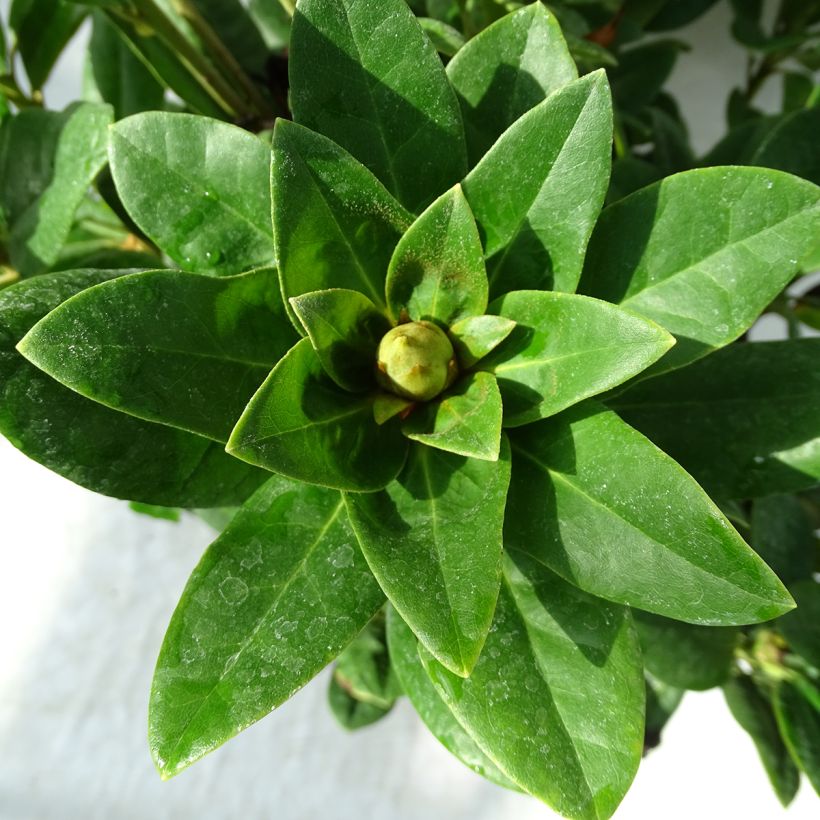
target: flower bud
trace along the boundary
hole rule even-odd
[[[450,385],[457,374],[457,367],[452,344],[446,334],[434,323],[425,321],[402,324],[390,330],[382,339],[378,348],[377,379],[382,387],[400,396],[416,401],[426,401],[432,399]]]

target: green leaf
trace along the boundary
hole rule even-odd
[[[632,781],[640,760],[643,737],[644,688],[639,645],[627,610],[581,593],[552,573],[517,554],[508,554],[494,622],[482,655],[469,679],[459,679],[420,649],[421,658],[440,696],[480,747],[517,785],[567,816],[594,820],[611,816]]]
[[[442,21],[427,17],[417,17],[418,21],[422,29],[439,53],[449,57],[453,56],[464,46],[466,41],[463,35],[456,29]]]
[[[459,381],[437,401],[432,401],[417,407],[404,423],[402,429],[408,438],[438,449],[473,458],[494,461],[499,458],[501,442],[502,414],[502,399],[495,377],[488,373],[480,372],[468,375]]]
[[[128,506],[135,512],[142,515],[162,520],[174,522],[179,522],[181,515],[181,509],[174,507],[162,506],[131,501]]]
[[[109,153],[113,178],[125,209],[148,237],[185,270],[223,275],[236,273],[273,262],[275,258],[271,220],[270,177],[270,151],[254,135],[234,126],[193,115],[152,111],[129,117],[111,128]]]
[[[384,392],[376,394],[373,404],[373,416],[377,424],[381,425],[397,415],[412,407],[414,403],[410,400],[391,393]]]
[[[775,168],[796,175],[820,185],[820,150],[814,137],[820,128],[820,106],[794,112],[781,119],[774,128],[770,130],[752,157],[751,164]]]
[[[291,305],[308,334],[312,345],[325,371],[340,387],[356,392],[372,388],[379,341],[389,331],[391,326],[386,316],[374,306],[370,300],[358,292],[344,289],[332,289],[303,294],[290,300]]]
[[[3,182],[0,200],[9,231],[6,241],[11,263],[24,277],[42,273],[57,261],[60,250],[68,237],[75,212],[82,201],[88,188],[106,161],[107,130],[112,118],[111,107],[81,102],[59,113],[40,110],[27,110],[5,120],[0,131],[0,178]]]
[[[411,223],[412,218],[365,167],[331,141],[301,126],[279,119],[274,130],[273,144],[272,189],[275,206],[274,221],[282,289],[286,298],[329,288],[352,288],[366,295],[379,308],[385,308],[384,283],[389,261],[398,240]]]
[[[250,12],[240,0],[196,0],[196,8],[224,45],[227,50],[251,78],[264,76],[269,50]],[[278,0],[274,0],[270,5],[279,5]]]
[[[799,788],[799,772],[792,760],[781,737],[770,702],[757,688],[750,677],[736,677],[724,686],[723,692],[732,715],[738,723],[750,736],[753,740],[768,777],[781,803],[786,807],[792,801]]]
[[[356,730],[371,725],[386,716],[392,708],[392,703],[386,707],[378,704],[359,700],[351,695],[344,686],[334,674],[330,679],[328,687],[328,704],[332,713],[342,727],[350,731]]]
[[[418,643],[414,634],[393,608],[388,607],[387,636],[391,659],[403,690],[427,727],[440,743],[467,767],[496,784],[513,789],[517,788],[484,753],[457,720],[435,689],[422,664],[418,654]]]
[[[812,521],[798,499],[792,495],[771,495],[754,501],[751,511],[751,545],[788,587],[794,582],[811,577],[815,564],[816,541]]]
[[[669,720],[677,709],[685,693],[683,690],[672,687],[647,675],[646,680],[646,710],[644,744],[644,754],[660,745],[662,732]]]
[[[602,214],[590,241],[580,291],[619,304],[658,322],[678,338],[678,343],[658,367],[663,370],[675,368],[701,357],[739,337],[798,272],[800,257],[809,250],[820,227],[820,192],[816,186],[792,176],[765,169],[720,167],[699,169],[678,174],[639,191],[608,207]]]
[[[820,339],[797,340],[734,345],[688,367],[636,385],[610,402],[621,416],[679,462],[717,499],[746,498],[799,490],[816,484],[820,478],[820,375],[816,366],[820,356]]]
[[[479,657],[491,622],[499,584],[503,513],[509,477],[509,456],[505,446],[498,463],[468,459],[415,443],[411,446],[407,463],[399,478],[378,493],[344,495],[351,523],[370,567],[394,607],[435,657],[458,675],[468,675]]]
[[[235,427],[227,447],[228,452],[251,463],[308,483],[357,491],[380,490],[398,474],[404,462],[407,446],[396,423],[377,425],[373,417],[373,396],[352,394],[340,388],[326,375],[309,339],[303,339],[294,346],[276,366],[251,400]]]
[[[643,370],[664,354],[675,341],[661,327],[638,316],[601,301],[575,295],[552,292],[521,291],[507,294],[492,304],[490,310],[514,321],[516,326],[506,340],[479,364],[480,368],[496,374],[504,403],[504,425],[510,427],[519,426],[556,413],[584,399],[622,383]]]
[[[369,168],[406,208],[416,212],[424,209],[437,195],[459,181],[467,170],[463,128],[458,103],[437,53],[403,0],[381,0],[377,4],[345,0],[300,0],[295,12],[290,45],[289,66],[292,109],[295,121],[332,139]]]
[[[275,275],[271,269],[262,269],[233,277],[218,279],[165,270],[134,274],[90,289],[67,301],[33,327],[17,347],[24,356],[55,379],[88,398],[146,420],[159,422],[225,442],[246,404],[274,364],[293,342],[294,335],[285,319]]]
[[[149,708],[149,741],[156,765],[164,778],[171,777],[280,705],[313,677],[354,638],[385,600],[366,566],[347,523],[338,493],[273,477],[238,512],[223,534],[209,547],[188,582],[168,628],[157,663]]]
[[[78,395],[27,362],[14,347],[36,322],[74,294],[125,272],[101,270],[93,271],[68,271],[35,277],[0,292],[0,432],[29,457],[53,471],[86,488],[109,496],[169,507],[206,507],[241,503],[260,485],[266,475],[228,456],[220,445],[196,435],[119,413]]]
[[[459,364],[464,369],[471,368],[506,339],[515,327],[515,322],[503,317],[487,315],[466,318],[450,326],[448,334],[455,350]]]
[[[462,319],[483,314],[487,308],[488,286],[481,242],[475,221],[459,184],[436,200],[410,227],[398,242],[389,265],[385,289],[390,312],[396,322],[407,316],[414,321],[432,320],[446,327]]]
[[[16,34],[16,48],[22,59],[31,87],[36,90],[41,89],[62,52],[88,13],[88,9],[68,0],[12,0],[9,12],[9,26]]]
[[[804,693],[803,688],[812,688],[808,682],[802,682],[802,687],[787,680],[782,680],[776,687],[773,702],[775,714],[780,732],[793,760],[805,773],[815,791],[820,795],[820,709],[815,704],[820,701],[820,693],[815,689],[813,693],[814,703],[810,702]]]
[[[721,685],[728,680],[734,658],[734,651],[740,635],[739,629],[693,625],[636,610],[633,613],[640,638],[645,667],[655,678],[677,689],[704,690]]]
[[[620,110],[635,113],[651,103],[658,95],[672,71],[682,47],[680,41],[670,40],[658,40],[637,46],[618,53],[618,65],[611,70],[612,84],[612,92]]]
[[[798,607],[778,620],[777,627],[793,651],[801,656],[813,666],[820,670],[820,584],[813,580],[804,580],[790,586],[789,589]]]
[[[589,593],[690,623],[727,626],[769,620],[793,608],[793,601],[777,578],[744,542],[697,484],[670,458],[613,414],[590,402],[552,419],[517,430],[512,440],[514,462],[505,523],[505,544],[528,554]]]
[[[534,3],[503,17],[468,42],[448,65],[447,74],[460,102],[466,135],[470,165],[476,165],[501,134],[521,116],[556,90],[577,78],[578,73],[554,15],[542,3]]]
[[[463,182],[463,190],[476,218],[484,243],[492,298],[517,288],[574,291],[581,274],[585,248],[606,193],[610,164],[612,125],[611,100],[605,74],[600,70],[562,87],[510,126]]]
[[[359,701],[375,704],[387,710],[402,693],[398,679],[392,667],[386,641],[384,612],[379,612],[365,628],[340,655],[334,668],[333,676],[346,692]]]
[[[134,52],[123,35],[102,12],[96,10],[93,14],[93,26],[89,49],[90,65],[95,84],[103,100],[113,106],[116,120],[143,111],[162,108],[164,100],[164,88]]]

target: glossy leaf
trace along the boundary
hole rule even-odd
[[[223,275],[236,273],[274,262],[275,258],[271,220],[270,177],[270,151],[254,135],[234,126],[192,115],[151,111],[139,114],[117,123],[111,130],[109,151],[112,175],[119,195],[128,213],[151,240],[185,270]]]
[[[739,631],[735,628],[710,627],[690,624],[635,610],[633,614],[640,638],[645,667],[655,678],[677,689],[704,690],[721,685],[728,680],[734,658],[734,651],[739,639]]]
[[[156,765],[164,778],[174,775],[280,705],[319,672],[355,637],[385,600],[360,554],[348,525],[338,493],[273,477],[243,506],[221,536],[207,550],[187,584],[165,636],[154,677],[149,710],[149,741]]]
[[[77,484],[105,495],[169,507],[206,507],[241,503],[260,485],[266,475],[227,455],[222,446],[202,437],[120,413],[78,395],[30,364],[15,350],[15,346],[36,322],[74,294],[124,273],[120,271],[68,271],[32,278],[0,292],[0,432],[28,457]]]
[[[586,245],[605,196],[610,166],[612,121],[611,100],[605,74],[599,70],[563,87],[512,124],[463,182],[464,192],[475,216],[484,241],[491,297],[519,289],[574,291],[580,277]]]
[[[549,420],[520,429],[512,439],[514,460],[505,527],[505,544],[530,555],[589,593],[679,620],[707,625],[733,625],[769,620],[793,608],[792,600],[777,578],[744,542],[702,490],[674,461],[612,413],[590,403]]]
[[[644,689],[639,647],[628,611],[580,592],[544,568],[514,553],[505,559],[505,575],[491,632],[477,665],[468,679],[457,678],[420,648],[421,657],[437,691],[478,745],[516,784],[566,816],[595,819],[611,817],[638,769],[643,742]]]
[[[575,295],[553,292],[519,291],[508,294],[492,303],[489,310],[515,322],[516,326],[506,340],[480,362],[480,369],[490,371],[497,377],[504,403],[504,425],[510,427],[519,426],[554,414],[584,399],[622,383],[643,370],[663,355],[675,341],[655,323],[601,301]]]
[[[555,17],[542,3],[534,3],[503,17],[468,42],[448,65],[447,74],[460,102],[466,135],[470,165],[475,165],[505,130],[522,115],[556,90],[577,78],[578,73]]]
[[[407,315],[412,321],[431,320],[445,327],[465,318],[484,314],[487,306],[488,286],[481,242],[472,213],[459,184],[430,205],[399,240],[390,262],[385,286],[388,305],[395,321]]]
[[[378,493],[344,495],[351,523],[370,567],[394,607],[428,649],[448,668],[461,675],[469,674],[480,653],[491,622],[499,584],[503,512],[509,476],[509,454],[504,448],[498,463],[468,459],[415,443],[410,448],[407,464],[398,479]]]
[[[388,610],[388,628],[387,635],[391,659],[405,693],[429,730],[443,746],[470,769],[494,783],[513,789],[517,788],[485,754],[457,720],[436,690],[426,672],[418,654],[418,642],[412,631],[391,606]]]
[[[41,89],[63,50],[88,13],[88,9],[69,0],[12,0],[9,10],[9,26],[16,34],[16,48],[20,55],[32,88]]]
[[[273,141],[272,189],[275,206],[274,224],[283,294],[289,298],[313,291],[335,288],[357,289],[381,309],[385,306],[384,285],[388,265],[396,244],[413,219],[365,167],[331,141],[302,127],[280,119],[275,126]]]
[[[439,399],[417,407],[404,423],[402,429],[406,437],[431,447],[469,457],[491,461],[496,461],[499,457],[501,442],[502,414],[502,400],[495,377],[488,373],[479,372],[465,376]]]
[[[807,682],[802,682],[802,687],[787,680],[780,682],[775,690],[773,704],[778,726],[784,741],[794,761],[806,775],[814,790],[820,795],[820,707],[812,703],[804,694],[804,688],[812,686]],[[812,694],[815,702],[820,701],[820,693],[815,689]]]
[[[487,315],[466,318],[450,326],[448,333],[457,356],[460,366],[465,369],[471,368],[509,336],[515,326],[515,322],[503,317]]]
[[[787,807],[799,789],[799,772],[791,758],[781,737],[770,702],[761,693],[750,678],[744,676],[735,678],[723,687],[724,695],[732,715],[739,724],[752,738],[771,784],[781,803]]]
[[[373,396],[353,394],[340,388],[326,375],[309,339],[303,339],[294,346],[276,366],[251,400],[235,427],[228,444],[228,452],[251,463],[307,483],[358,491],[369,491],[382,488],[399,473],[405,458],[406,444],[395,422],[378,426],[373,418]]]
[[[112,118],[112,109],[106,105],[78,103],[59,113],[34,109],[25,111],[5,121],[0,132],[0,177],[3,181],[0,199],[9,231],[5,242],[12,265],[25,277],[42,273],[56,262],[61,248],[68,238],[74,215],[88,188],[106,161],[107,130]]]
[[[406,208],[418,213],[439,194],[460,180],[467,169],[463,128],[458,104],[436,51],[403,0],[382,0],[378,3],[361,3],[354,0],[300,0],[295,12],[290,44],[289,65],[292,109],[295,121],[332,139],[369,168]]]
[[[820,670],[820,584],[813,580],[804,580],[790,586],[790,591],[798,607],[778,620],[777,627],[793,651],[800,655],[814,667]]]
[[[101,11],[95,11],[93,15],[93,27],[89,47],[90,69],[94,82],[103,100],[113,106],[116,120],[143,111],[162,108],[164,99],[164,88],[129,46],[124,36]]]
[[[733,345],[679,371],[641,383],[609,403],[628,422],[683,465],[715,498],[746,498],[799,490],[816,484],[820,476],[820,375],[816,366],[820,355],[820,339]]]
[[[137,417],[174,426],[224,442],[248,401],[271,368],[293,342],[294,336],[285,318],[274,272],[267,268],[241,275],[222,279],[192,276],[178,271],[152,271],[121,278],[76,295],[34,326],[18,347],[26,358],[54,378],[84,396]]]
[[[811,577],[816,561],[817,544],[811,519],[799,500],[793,495],[772,495],[755,500],[751,509],[751,533],[750,544],[786,585]]]
[[[377,348],[380,340],[389,331],[391,326],[386,316],[374,306],[370,300],[358,292],[344,289],[332,289],[309,293],[291,299],[291,305],[308,334],[312,345],[325,371],[339,386],[352,391],[362,391],[373,387]]]
[[[455,28],[437,19],[428,17],[418,17],[418,22],[426,35],[440,54],[451,57],[455,55],[464,45],[466,41],[462,33]]]
[[[675,175],[635,193],[607,208],[596,225],[585,263],[581,291],[628,308],[660,323],[678,338],[678,344],[657,367],[666,370],[686,364],[739,337],[798,272],[800,257],[808,251],[820,227],[820,190],[809,182],[775,171],[756,168],[703,168]]]

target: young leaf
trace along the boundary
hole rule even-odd
[[[20,55],[32,88],[41,89],[63,50],[88,13],[88,9],[70,0],[12,0],[9,12],[9,28],[16,34],[16,49]]]
[[[350,731],[356,730],[371,725],[386,716],[392,708],[392,704],[385,706],[372,702],[360,700],[350,694],[334,673],[330,679],[328,687],[328,705],[332,713],[342,727]]]
[[[709,627],[684,623],[635,609],[633,614],[640,639],[645,667],[657,679],[677,689],[704,690],[721,685],[728,680],[734,658],[734,651],[739,638],[739,630],[732,627]]]
[[[389,265],[385,287],[388,305],[394,321],[405,315],[414,321],[431,320],[445,327],[468,317],[482,315],[487,308],[488,286],[481,242],[474,219],[460,186],[459,184],[437,199],[410,227],[398,242]]]
[[[340,489],[367,491],[381,489],[399,473],[404,462],[407,445],[395,423],[377,425],[373,417],[373,396],[350,393],[340,388],[326,375],[309,339],[302,339],[283,357],[247,405],[228,442],[228,452],[251,463],[305,482]]]
[[[500,135],[521,116],[556,90],[577,78],[578,73],[555,17],[542,3],[534,3],[503,17],[468,42],[447,66],[447,74],[461,104],[470,165],[474,166],[487,152]]]
[[[794,761],[807,776],[814,790],[820,795],[820,708],[816,705],[820,700],[820,693],[816,690],[812,693],[814,702],[810,702],[804,693],[803,688],[811,688],[811,684],[804,680],[798,685],[788,680],[783,680],[776,687],[773,702],[774,710],[780,733]]]
[[[90,68],[94,82],[103,100],[113,106],[116,120],[144,111],[162,108],[164,99],[164,88],[129,46],[124,36],[101,11],[95,10],[93,14],[93,27],[89,48]]]
[[[173,426],[225,442],[246,404],[274,364],[293,343],[294,334],[285,320],[275,274],[270,268],[220,279],[164,270],[134,274],[89,289],[67,301],[32,328],[17,349],[41,370],[84,396],[137,417]]]
[[[112,174],[123,205],[140,228],[184,270],[225,275],[272,263],[275,257],[271,220],[270,179],[270,151],[254,135],[231,125],[191,115],[150,111],[120,121],[111,129],[109,153]]]
[[[816,541],[813,523],[799,500],[793,495],[771,495],[754,501],[751,511],[751,533],[750,544],[785,584],[790,587],[792,583],[811,577],[815,564]]]
[[[680,463],[717,499],[748,498],[783,492],[792,492],[814,485],[820,477],[820,374],[816,365],[820,357],[820,339],[803,339],[729,346],[688,367],[638,384],[609,403],[622,417]]]
[[[744,676],[734,678],[723,687],[723,692],[731,713],[740,726],[749,734],[755,745],[768,777],[780,802],[787,807],[799,789],[799,772],[791,758],[779,732],[771,704],[757,688],[751,678]]]
[[[502,419],[502,400],[495,377],[487,373],[480,372],[465,376],[437,401],[431,401],[415,409],[404,423],[402,429],[407,437],[423,444],[456,454],[495,462],[500,454]]]
[[[331,289],[304,294],[290,300],[291,305],[308,334],[312,345],[325,371],[340,387],[356,392],[372,388],[379,341],[389,331],[391,326],[386,316],[374,306],[370,300],[358,292],[344,289]]]
[[[455,350],[460,366],[464,369],[472,368],[479,361],[499,345],[512,331],[515,326],[515,321],[498,316],[484,315],[466,318],[450,326],[448,334]]]
[[[390,656],[403,690],[429,730],[451,753],[469,768],[494,783],[513,789],[517,788],[484,753],[457,720],[435,689],[422,664],[418,654],[418,643],[414,634],[393,608],[388,607],[387,634]]]
[[[617,417],[591,402],[555,418],[517,430],[512,440],[514,461],[505,526],[505,544],[530,555],[589,593],[689,623],[726,626],[769,620],[793,608],[793,602],[781,583],[743,540],[695,482],[669,457]]]
[[[509,478],[509,456],[505,446],[498,463],[468,459],[415,443],[411,447],[407,463],[399,478],[380,493],[345,494],[350,520],[369,565],[390,601],[426,647],[449,669],[460,675],[469,675],[481,651],[492,619],[499,583],[504,506]]]
[[[34,109],[24,111],[5,121],[0,132],[0,201],[9,230],[5,243],[12,264],[24,277],[42,273],[54,264],[69,234],[75,213],[90,185],[106,161],[107,129],[113,117],[110,106],[78,102],[59,113]]]
[[[149,739],[153,757],[163,778],[171,777],[280,705],[319,672],[355,637],[385,600],[357,548],[338,493],[273,477],[243,506],[221,536],[211,544],[189,580],[170,623],[157,663],[149,708]]]
[[[820,227],[820,190],[813,184],[780,172],[756,168],[720,167],[699,169],[678,174],[639,191],[606,208],[594,230],[584,267],[580,291],[619,304],[654,320],[678,337],[678,344],[655,369],[666,370],[691,362],[739,337],[799,271],[799,258],[809,250]]]
[[[797,605],[796,609],[778,620],[777,627],[793,651],[801,656],[815,668],[820,669],[820,584],[813,580],[805,580],[790,586],[790,591]]]
[[[643,742],[644,688],[639,646],[628,610],[582,593],[544,568],[516,553],[504,558],[505,573],[494,621],[483,652],[470,678],[460,679],[438,663],[423,649],[418,650],[436,690],[478,745],[518,786],[567,816],[592,820],[611,817],[638,769]]]
[[[403,0],[382,0],[378,3],[361,3],[354,0],[301,0],[295,10],[290,46],[289,66],[292,109],[295,121],[331,138],[368,167],[407,209],[416,212],[424,209],[436,196],[460,180],[466,171],[466,152],[459,106],[437,53]]]
[[[507,294],[491,304],[490,310],[516,323],[516,327],[502,344],[480,362],[479,368],[493,373],[497,377],[504,403],[504,425],[510,427],[519,426],[554,414],[582,400],[622,383],[660,358],[674,342],[671,336],[656,324],[604,302],[576,295],[553,292],[521,291]]]
[[[412,218],[364,166],[328,139],[280,118],[274,130],[271,183],[275,207],[274,224],[282,289],[286,298],[328,288],[352,288],[364,294],[379,308],[384,308],[384,281],[391,255],[400,237],[410,224]]]
[[[78,395],[30,364],[15,350],[15,346],[36,322],[72,295],[124,272],[102,270],[94,271],[68,271],[35,277],[0,292],[0,432],[28,457],[87,489],[114,497],[169,507],[208,507],[241,503],[260,485],[266,474],[226,455],[222,446],[202,437],[120,413]]]
[[[574,291],[580,276],[587,243],[605,196],[611,160],[612,109],[609,88],[602,70],[564,86],[512,124],[463,182],[463,188],[484,240],[491,298],[513,290],[530,289]]]

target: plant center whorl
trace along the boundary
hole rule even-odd
[[[457,374],[457,365],[452,344],[445,333],[432,322],[421,321],[402,324],[390,330],[379,343],[376,373],[377,380],[383,388],[400,396],[415,401],[426,401],[435,397],[451,384]]]

